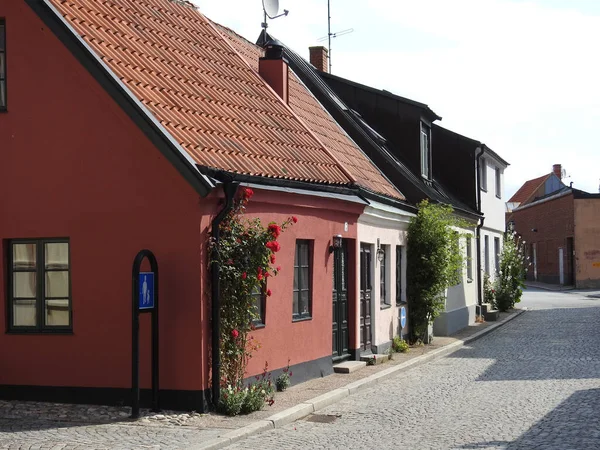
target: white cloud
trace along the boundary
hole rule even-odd
[[[525,180],[550,172],[553,163],[561,163],[570,175],[575,187],[597,193],[600,174],[600,153],[595,134],[600,118],[600,64],[597,57],[597,44],[600,40],[600,17],[574,9],[573,3],[565,1],[561,8],[542,2],[495,0],[332,0],[332,32],[353,27],[356,32],[333,40],[333,67],[336,74],[426,103],[443,118],[441,125],[484,142],[512,164],[505,174],[507,195],[511,195]],[[306,56],[308,46],[327,33],[327,2],[323,0],[281,0],[281,7],[291,10],[289,16],[270,22],[269,31],[290,46]],[[195,0],[204,14],[254,41],[259,34],[262,11],[261,0]]]

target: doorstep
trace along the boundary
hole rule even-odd
[[[364,361],[345,361],[347,362],[340,363],[333,366],[334,372],[339,373],[346,374],[351,373],[366,367],[367,363]]]

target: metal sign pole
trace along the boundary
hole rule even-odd
[[[156,258],[150,250],[141,250],[135,257],[132,269],[132,388],[132,408],[131,419],[139,418],[140,412],[139,359],[139,313],[151,312],[152,343],[152,360],[151,364],[152,380],[152,410],[157,413],[160,409],[159,398],[159,332],[158,309],[158,268]],[[141,264],[146,257],[150,262],[151,272],[140,273]],[[144,281],[140,286],[140,274]]]

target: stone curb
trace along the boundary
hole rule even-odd
[[[458,350],[464,346],[488,334],[524,313],[528,309],[525,307],[496,323],[482,330],[463,340],[457,341],[423,355],[414,358],[406,362],[379,372],[304,402],[275,414],[269,417],[246,426],[226,433],[219,437],[195,446],[188,447],[188,450],[209,450],[222,448],[251,435],[275,428],[279,428],[311,414],[325,407],[335,403],[359,391],[372,386],[394,374],[417,367],[425,363],[448,355]]]

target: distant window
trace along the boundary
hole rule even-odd
[[[429,180],[431,177],[430,152],[430,128],[425,124],[421,122],[421,175]]]
[[[69,242],[64,240],[49,240],[16,240],[10,241],[9,254],[9,290],[8,294],[9,310],[9,330],[14,331],[23,331],[42,332],[63,331],[71,329],[71,304]]]
[[[484,259],[485,263],[484,267],[485,269],[485,273],[489,274],[490,273],[489,266],[489,236],[485,234],[484,241]]]
[[[6,30],[5,19],[0,18],[0,111],[6,110],[7,106],[6,72]]]
[[[467,262],[466,260],[467,268],[467,277],[468,281],[472,281],[473,277],[472,268],[472,240],[470,236],[467,236],[466,241],[466,252]]]
[[[311,263],[312,259],[311,254],[311,241],[307,240],[297,240],[296,244],[294,266],[293,304],[293,319],[298,320],[311,317]]]
[[[402,246],[396,246],[396,304],[402,303]]]
[[[380,302],[381,306],[391,305],[387,290],[387,272],[388,268],[387,259],[389,254],[387,245],[381,245],[380,249],[383,253],[383,258],[380,262]]]
[[[254,312],[255,316],[253,320],[253,325],[257,327],[265,326],[266,293],[266,283],[264,283],[259,287],[255,287],[252,293],[253,305],[255,309]]]
[[[481,157],[480,162],[479,174],[480,178],[480,188],[485,191],[487,191],[487,164],[485,159]]]
[[[495,173],[496,197],[500,198],[502,197],[501,188],[501,173],[500,168],[496,168],[495,171]]]
[[[495,269],[496,273],[499,273],[500,267],[500,238],[495,236],[494,241],[495,262]]]

